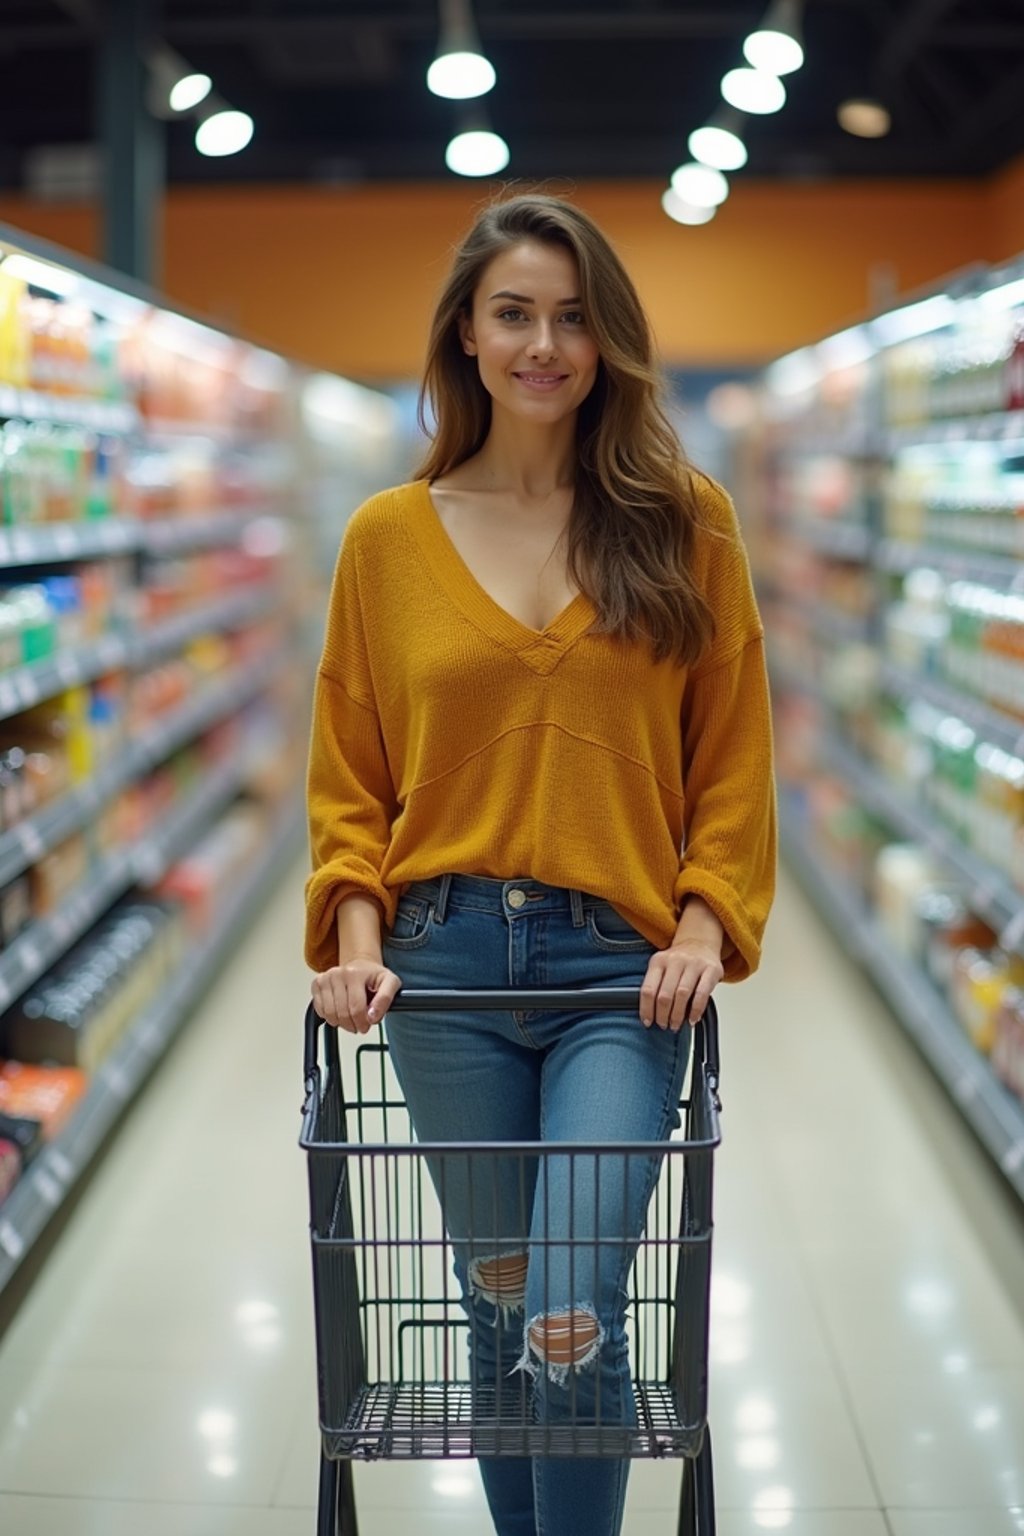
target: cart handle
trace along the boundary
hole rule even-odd
[[[426,1011],[501,1010],[543,1011],[566,1010],[589,1012],[612,1009],[638,1009],[641,987],[538,988],[509,987],[489,989],[441,989],[401,988],[390,1005],[390,1010]],[[703,1017],[694,1028],[694,1059],[703,1062],[707,1084],[719,1109],[720,1056],[717,1009],[713,1000],[709,1000]],[[305,1078],[308,1089],[312,1077],[318,1070],[318,1032],[323,1022],[311,1003],[307,1009],[305,1025]],[[337,1030],[326,1028],[325,1041],[328,1068],[333,1072],[339,1069]]]

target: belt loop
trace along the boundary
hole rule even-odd
[[[581,928],[585,923],[582,892],[574,888],[570,888],[570,901],[573,924],[574,928]]]
[[[439,890],[434,906],[434,913],[435,921],[439,924],[443,924],[445,920],[448,898],[452,880],[452,873],[445,873],[439,877]]]

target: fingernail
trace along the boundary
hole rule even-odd
[[[373,1021],[376,1017],[376,1011],[372,1006],[368,1010],[368,1018]]]
[[[641,1022],[645,1028],[650,1028],[652,1023],[651,1019],[647,1018],[642,1018]]]

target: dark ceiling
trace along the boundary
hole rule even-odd
[[[159,36],[197,70],[209,73],[226,102],[253,114],[257,132],[247,151],[223,161],[204,160],[193,148],[194,123],[168,125],[168,171],[171,182],[249,181],[331,182],[446,178],[443,149],[459,120],[460,106],[431,96],[423,80],[437,41],[437,0],[165,0],[157,7]],[[989,173],[1024,149],[1024,0],[808,0],[805,19],[806,65],[787,80],[790,101],[774,118],[749,118],[747,175],[788,178],[828,176],[948,176]],[[719,80],[742,61],[741,41],[766,12],[764,0],[474,0],[483,47],[497,67],[498,87],[484,100],[492,124],[512,147],[508,178],[666,177],[687,156],[686,138],[720,103]],[[109,0],[0,0],[0,185],[24,185],[28,150],[88,143],[93,135],[95,50]],[[836,105],[850,95],[878,96],[893,112],[893,132],[883,141],[854,140],[836,124]]]

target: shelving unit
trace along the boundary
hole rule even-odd
[[[213,510],[207,515],[147,520],[109,519],[92,522],[68,522],[0,529],[0,566],[14,568],[143,553],[159,555],[237,543],[256,520],[271,513],[270,509],[242,513]]]
[[[1024,758],[1024,722],[983,695],[1012,697],[1013,608],[999,599],[1024,593],[1024,559],[1015,558],[1024,512],[1024,409],[991,409],[1001,398],[1010,406],[1024,334],[1024,261],[997,273],[974,268],[943,290],[956,304],[936,307],[909,298],[899,314],[878,316],[766,370],[760,431],[743,452],[751,478],[737,499],[762,519],[751,547],[764,612],[780,749],[783,848],[787,859],[850,953],[863,964],[1018,1194],[1024,1199],[1024,1105],[999,1079],[924,971],[890,942],[881,923],[836,874],[816,833],[819,819],[870,860],[874,836],[846,811],[857,806],[901,841],[927,851],[1012,958],[1024,958],[1024,893],[948,824],[929,794],[927,758],[916,759],[914,787],[891,780],[876,763],[905,740],[937,753],[933,768],[954,781],[966,725],[986,747],[986,815],[1010,818],[1010,790],[997,802],[994,760]],[[901,713],[923,702],[937,712],[935,741],[908,721]],[[987,622],[1005,627],[983,652],[976,637]],[[980,647],[970,655],[944,651],[942,612],[954,645]],[[961,661],[981,691],[951,680]],[[957,581],[992,591],[992,598],[954,591]],[[953,792],[971,794],[967,777]],[[863,603],[863,620],[848,616]],[[942,329],[927,329],[934,314]]]
[[[906,1030],[1018,1194],[1024,1199],[1024,1107],[1004,1088],[968,1038],[924,973],[893,948],[884,931],[807,844],[806,830],[785,799],[780,806],[780,828],[785,858],[813,902],[849,953],[861,962]]]
[[[236,945],[239,936],[274,889],[284,863],[292,857],[301,832],[302,805],[292,804],[286,809],[248,882],[238,890],[212,931],[154,1005],[142,1013],[99,1070],[63,1133],[41,1153],[0,1209],[0,1287],[1,1291],[86,1171],[102,1143],[153,1070]]]
[[[201,942],[192,946],[172,979],[101,1060],[64,1131],[34,1157],[0,1208],[0,1291],[25,1257],[188,1015],[301,840],[302,807],[294,801],[302,749],[330,568],[346,516],[374,486],[400,480],[401,424],[397,411],[388,431],[386,399],[349,381],[331,380],[163,305],[159,298],[128,280],[0,226],[0,288],[8,324],[0,359],[0,401],[0,587],[36,586],[28,599],[12,598],[0,634],[0,720],[15,745],[18,714],[113,673],[151,673],[198,642],[252,629],[238,647],[202,646],[194,665],[153,679],[141,706],[149,713],[190,686],[196,690],[119,748],[93,777],[22,819],[0,825],[0,889],[18,881],[17,903],[26,901],[25,875],[69,838],[86,833],[118,796],[214,728],[247,712],[245,726],[225,743],[228,756],[191,758],[192,773],[174,804],[131,845],[90,850],[88,874],[0,950],[0,1011],[17,1001],[126,893],[158,882],[244,794],[275,818],[272,834]],[[176,612],[144,628],[130,624],[132,575],[176,603]],[[45,611],[64,646],[47,659],[11,666],[10,654],[38,654],[23,627]],[[64,625],[77,599],[85,613],[105,612],[112,632],[72,646]],[[92,700],[102,731],[121,705],[119,691],[111,687]],[[0,807],[5,818],[23,807],[13,794]],[[174,563],[166,573],[151,568],[165,556]],[[119,569],[77,572],[113,560]],[[51,288],[47,263],[61,272]]]
[[[281,601],[272,586],[229,595],[134,635],[110,635],[70,652],[0,675],[0,720],[12,717],[70,688],[116,671],[149,667],[201,635],[243,627],[273,613]]]
[[[6,1008],[53,965],[66,950],[83,935],[111,904],[138,882],[151,883],[159,880],[173,861],[187,851],[208,822],[238,794],[251,769],[255,743],[246,739],[235,753],[200,782],[197,788],[183,799],[160,828],[129,847],[112,850],[51,915],[32,924],[0,957],[0,1008]]]

